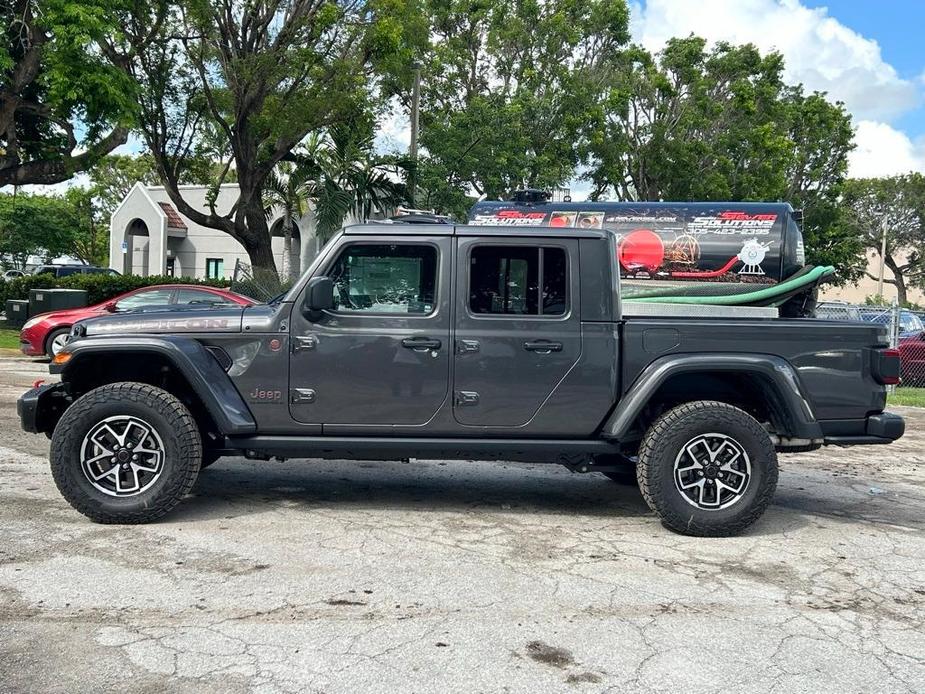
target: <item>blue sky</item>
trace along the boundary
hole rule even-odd
[[[848,27],[861,34],[876,41],[880,46],[884,60],[895,68],[900,76],[913,81],[917,80],[925,87],[925,53],[922,33],[925,28],[925,0],[883,0],[876,2],[865,0],[804,1],[805,6],[813,8],[827,8],[830,15]],[[896,124],[909,135],[915,138],[925,135],[925,107],[921,106],[896,120]]]

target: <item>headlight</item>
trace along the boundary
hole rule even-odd
[[[29,319],[25,322],[21,330],[26,330],[36,325],[43,320],[44,316],[40,316]]]

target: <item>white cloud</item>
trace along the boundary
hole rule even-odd
[[[849,176],[855,178],[888,176],[907,173],[914,170],[925,171],[925,142],[914,142],[904,133],[887,124],[873,121],[860,121],[857,125],[855,139],[857,147],[849,156]]]
[[[386,110],[379,118],[375,142],[375,149],[380,152],[392,152],[407,153],[410,143],[410,116],[400,104],[397,98],[393,98]]]
[[[791,83],[802,82],[808,89],[828,92],[831,98],[843,101],[857,119],[887,121],[920,105],[921,93],[915,82],[901,78],[893,67],[883,60],[878,42],[861,35],[829,16],[827,8],[810,9],[795,0],[648,0],[644,6],[634,3],[631,27],[633,38],[651,50],[659,50],[670,37],[696,34],[712,41],[724,40],[735,43],[752,43],[764,51],[777,50],[785,57],[785,79]]]

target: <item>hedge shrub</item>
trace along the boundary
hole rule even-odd
[[[30,289],[40,289],[61,288],[86,290],[88,294],[88,304],[92,305],[112,298],[123,293],[143,287],[161,284],[188,284],[227,288],[231,283],[227,280],[201,280],[183,277],[122,275],[78,274],[57,278],[49,274],[31,275],[0,282],[0,310],[4,310],[6,301],[10,299],[28,300]]]

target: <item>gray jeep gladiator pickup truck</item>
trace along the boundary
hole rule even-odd
[[[887,444],[903,435],[903,418],[885,412],[886,387],[898,379],[899,361],[880,325],[781,317],[770,307],[676,305],[633,302],[622,296],[616,235],[608,230],[540,227],[371,224],[349,227],[332,239],[289,293],[263,306],[117,314],[80,322],[49,368],[61,382],[36,386],[19,399],[22,428],[51,436],[51,467],[57,487],[73,507],[98,523],[151,522],[172,510],[191,489],[200,471],[222,456],[399,460],[413,457],[561,463],[578,472],[602,472],[618,479],[633,471],[647,503],[669,529],[692,535],[731,535],[751,525],[771,502],[778,477],[777,452],[811,450],[822,445]]]

